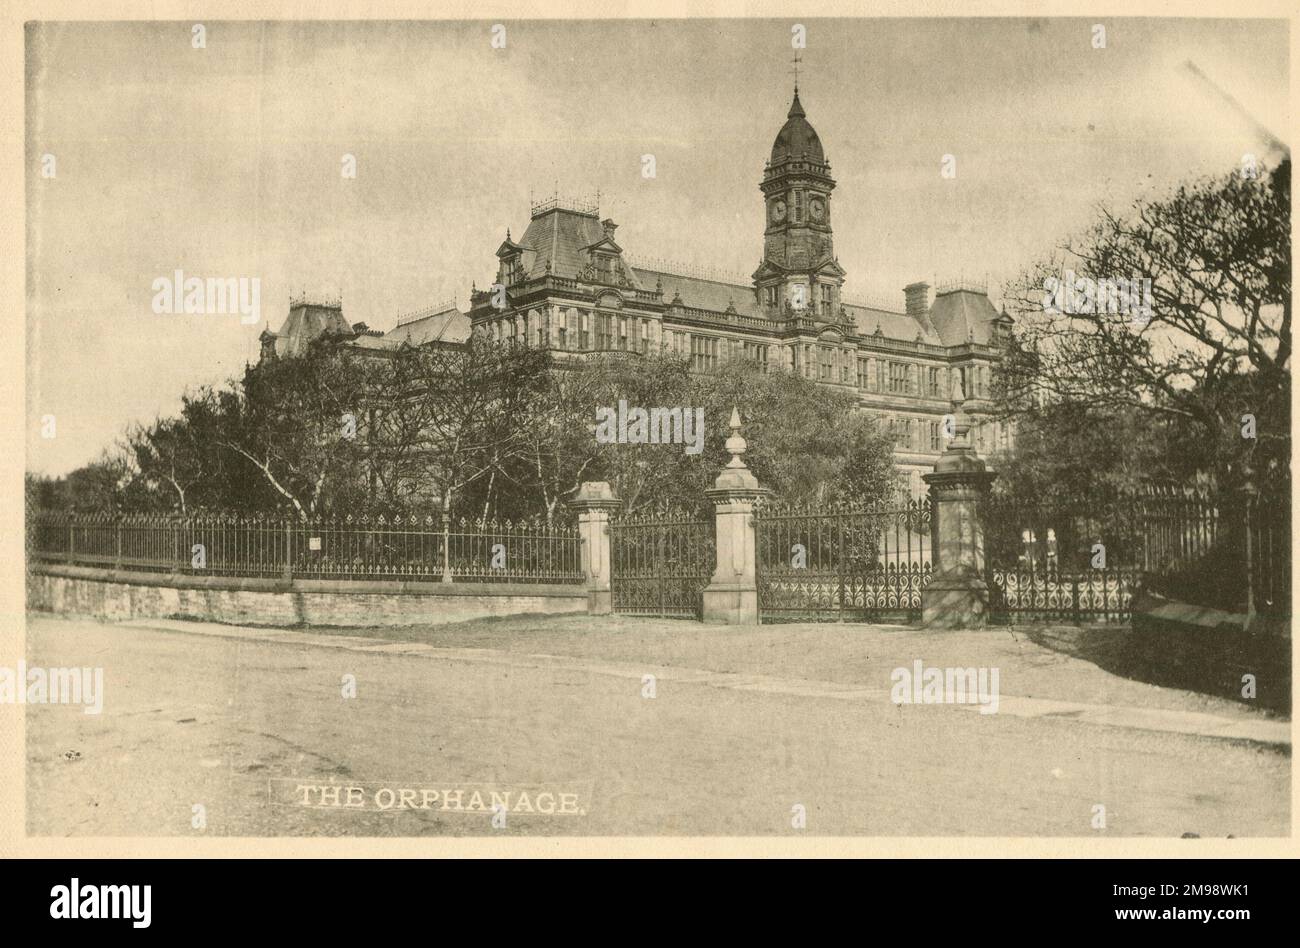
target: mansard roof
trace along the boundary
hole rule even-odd
[[[297,302],[291,305],[289,316],[279,330],[274,335],[274,344],[276,356],[289,357],[302,354],[313,340],[325,333],[352,334],[352,329],[343,316],[341,303],[321,303]]]
[[[930,318],[942,344],[946,346],[956,346],[968,343],[991,344],[993,340],[993,322],[999,317],[986,292],[970,287],[958,286],[950,289],[940,288],[930,309]]]
[[[540,277],[547,274],[567,278],[576,278],[589,261],[585,249],[605,240],[606,234],[596,214],[555,206],[533,217],[519,243],[526,249],[521,258],[526,278]]]

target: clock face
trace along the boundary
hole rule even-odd
[[[826,210],[826,204],[820,199],[813,199],[810,205],[811,214],[814,220],[820,220],[824,218]]]
[[[773,203],[771,213],[774,221],[781,221],[785,219],[786,215],[786,203],[782,200],[778,200]]]

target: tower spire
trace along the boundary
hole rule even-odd
[[[800,55],[800,51],[796,49],[792,58],[792,71],[794,75],[794,91],[792,104],[788,113],[787,118],[804,117],[806,116],[799,99],[799,68],[802,61]]]

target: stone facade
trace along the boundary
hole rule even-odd
[[[858,303],[842,296],[846,273],[834,251],[831,206],[835,183],[817,133],[809,123],[796,91],[786,122],[778,134],[759,186],[766,211],[762,259],[748,282],[684,272],[684,268],[635,260],[616,241],[616,223],[600,218],[598,206],[553,198],[533,206],[527,228],[517,241],[508,233],[496,253],[499,262],[493,287],[472,294],[469,316],[474,330],[498,340],[550,348],[563,356],[602,351],[667,352],[689,359],[694,370],[707,371],[730,359],[748,360],[766,368],[796,372],[821,383],[855,392],[862,409],[880,416],[898,438],[897,463],[913,494],[922,493],[920,475],[930,470],[944,448],[943,421],[955,391],[965,392],[976,446],[987,453],[1006,446],[1011,433],[989,417],[992,370],[1012,321],[994,309],[983,286],[956,283],[932,289],[923,281],[906,286],[899,307]]]
[[[834,249],[831,205],[836,184],[818,134],[808,120],[797,92],[777,136],[759,184],[765,219],[760,263],[749,278],[710,275],[685,267],[634,259],[616,240],[617,225],[592,204],[553,198],[532,205],[527,227],[516,241],[508,230],[498,249],[495,279],[488,289],[472,291],[468,314],[452,306],[436,307],[386,333],[346,324],[339,303],[295,305],[280,332],[263,334],[264,357],[299,352],[315,333],[330,332],[358,347],[381,350],[404,344],[456,345],[472,332],[554,351],[561,361],[596,352],[671,353],[687,359],[696,371],[708,371],[731,359],[747,360],[767,369],[790,371],[855,394],[861,409],[879,417],[897,438],[896,459],[901,479],[914,496],[923,493],[921,475],[931,470],[945,447],[944,420],[955,392],[964,392],[973,445],[986,455],[1010,445],[1011,432],[990,416],[992,371],[1011,326],[1011,318],[994,310],[984,286],[963,282],[932,288],[922,281],[905,286],[899,305],[858,303],[843,295],[847,274]]]

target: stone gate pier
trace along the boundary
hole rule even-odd
[[[724,446],[733,456],[705,494],[713,501],[715,509],[716,567],[710,583],[703,591],[702,613],[704,622],[732,624],[758,624],[759,618],[756,561],[756,536],[753,515],[755,501],[769,493],[758,481],[742,459],[748,445],[740,433],[740,415],[734,406],[730,421],[731,434]]]
[[[953,401],[953,435],[932,473],[922,475],[930,490],[932,543],[934,570],[930,583],[922,592],[922,626],[929,628],[982,628],[988,620],[989,593],[985,570],[984,537],[981,506],[995,477],[978,454],[970,438],[971,423],[962,409],[964,399],[960,391]]]

